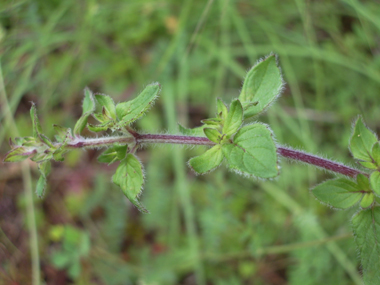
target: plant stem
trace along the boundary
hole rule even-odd
[[[363,174],[368,176],[368,174],[340,163],[336,162],[320,157],[297,150],[285,147],[277,146],[277,153],[282,156],[286,158],[298,161],[307,163],[333,172],[342,174],[351,177],[355,177],[359,174]]]
[[[206,145],[211,146],[216,144],[204,137],[173,135],[151,134],[143,134],[135,133],[134,137],[128,136],[120,136],[96,138],[77,138],[67,144],[67,148],[105,147],[110,146],[115,143],[126,143],[124,144],[135,143],[138,145],[145,144],[175,144],[198,145]],[[341,163],[336,162],[311,154],[306,153],[302,151],[289,148],[277,145],[277,153],[286,158],[305,163],[337,173],[354,178],[359,174],[363,174],[368,176],[368,174],[359,170],[352,168]]]

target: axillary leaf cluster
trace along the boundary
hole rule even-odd
[[[4,162],[18,162],[29,158],[37,163],[40,176],[36,188],[37,196],[42,197],[45,191],[47,178],[51,169],[51,160],[63,161],[65,153],[75,148],[89,148],[94,147],[107,149],[98,157],[98,162],[110,164],[118,161],[119,164],[112,178],[113,183],[119,186],[126,197],[142,212],[148,212],[139,200],[145,180],[143,166],[135,153],[141,144],[154,143],[171,143],[210,146],[204,153],[189,160],[188,164],[196,174],[205,174],[215,169],[225,161],[228,168],[247,177],[273,178],[279,175],[278,154],[296,160],[312,164],[348,176],[325,181],[310,190],[320,202],[336,209],[346,209],[358,204],[358,210],[352,219],[352,225],[363,268],[363,279],[366,284],[380,284],[380,205],[380,144],[376,135],[364,123],[363,119],[359,116],[354,125],[349,147],[354,158],[366,171],[362,171],[309,154],[283,147],[275,143],[274,136],[268,125],[256,121],[251,123],[272,104],[280,94],[284,85],[280,70],[277,64],[276,56],[270,55],[259,62],[248,71],[239,96],[227,104],[220,99],[216,100],[216,113],[214,117],[202,120],[202,126],[191,129],[179,125],[180,135],[142,134],[132,128],[132,124],[147,112],[158,97],[162,87],[157,83],[149,84],[135,99],[117,104],[108,95],[94,94],[86,87],[82,107],[82,114],[74,126],[73,131],[69,128],[53,125],[56,134],[54,142],[44,135],[37,114],[36,107],[33,103],[30,112],[33,125],[33,136],[10,139],[11,150],[6,154]],[[80,135],[86,126],[91,132],[106,132],[107,135],[94,138],[85,138]],[[87,119],[92,116],[98,124],[89,124]]]

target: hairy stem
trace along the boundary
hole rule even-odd
[[[351,177],[355,177],[359,174],[363,174],[367,176],[369,175],[356,169],[352,168],[340,163],[336,162],[310,154],[297,150],[292,149],[285,147],[277,146],[277,153],[282,156],[290,159],[307,163],[327,170],[345,175]]]
[[[120,136],[96,138],[76,138],[67,145],[68,148],[105,147],[110,146],[115,143],[122,143],[127,144],[132,143],[136,143],[136,145],[147,144],[175,144],[198,145],[207,145],[211,146],[216,144],[215,143],[204,137],[173,135],[149,134],[140,134],[136,132],[131,136]],[[359,174],[369,175],[366,173],[350,167],[343,164],[297,150],[277,145],[277,153],[286,158],[310,164],[333,172],[342,174],[351,177],[355,177]]]

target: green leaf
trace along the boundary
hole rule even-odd
[[[95,105],[94,96],[91,90],[88,89],[90,88],[85,88],[84,92],[84,96],[85,96],[82,104],[82,108],[83,114],[88,113],[92,113],[95,109]]]
[[[379,284],[380,280],[380,241],[380,207],[374,207],[369,209],[360,211],[352,218],[352,226],[355,238],[355,241],[359,250],[364,284]]]
[[[223,120],[219,118],[211,118],[207,119],[201,120],[202,123],[207,125],[211,125],[206,127],[218,126],[221,125],[221,124]]]
[[[372,162],[371,154],[372,148],[377,141],[377,138],[375,134],[365,126],[361,116],[359,116],[355,123],[354,130],[352,136],[350,140],[350,149],[352,154],[354,158],[365,161]]]
[[[142,191],[142,187],[144,182],[143,167],[139,161],[134,155],[129,153],[126,158],[121,161],[115,173],[112,178],[112,181],[121,188],[126,197],[141,211],[147,213],[149,213],[138,200],[139,195]]]
[[[373,169],[373,170],[377,169],[377,167],[374,163],[366,161],[360,161],[359,163],[363,166],[369,169]]]
[[[114,145],[106,150],[101,154],[99,155],[98,160],[98,161],[102,163],[106,163],[110,164],[118,160],[121,160],[125,158],[128,146],[124,145]]]
[[[95,98],[98,104],[104,108],[105,112],[106,115],[111,118],[115,120],[116,120],[116,109],[115,104],[113,100],[110,96],[101,94],[95,94]]]
[[[194,136],[203,137],[205,136],[204,131],[203,131],[205,127],[207,127],[208,126],[204,125],[194,128],[191,129],[183,127],[181,124],[178,124],[179,130],[183,135],[190,136]]]
[[[53,144],[48,137],[47,137],[43,134],[39,134],[39,136],[42,142],[43,142],[50,147],[53,147]]]
[[[372,173],[370,177],[370,182],[372,189],[376,195],[380,196],[380,172],[376,171]]]
[[[16,145],[19,146],[23,145],[27,138],[29,138],[33,140],[34,142],[37,141],[36,138],[32,137],[16,137],[15,140]]]
[[[217,143],[219,143],[221,138],[221,134],[215,129],[211,128],[204,128],[204,132],[207,138],[211,141]]]
[[[362,190],[365,191],[371,190],[369,180],[365,175],[359,173],[356,178],[358,187]]]
[[[43,146],[40,139],[39,138],[29,137],[24,137],[22,141],[22,146],[27,147],[38,147]],[[19,142],[21,142],[20,139]],[[17,144],[19,145],[18,142]],[[17,139],[16,140],[17,142]]]
[[[85,127],[87,123],[88,117],[94,112],[95,108],[95,103],[93,95],[91,91],[87,88],[84,90],[85,95],[82,106],[82,111],[83,109],[82,115],[78,120],[75,126],[73,131],[75,136],[79,136]]]
[[[233,100],[230,105],[230,109],[225,120],[223,128],[222,133],[226,135],[227,137],[237,132],[243,121],[243,108],[239,100]]]
[[[94,132],[98,132],[105,131],[113,126],[113,122],[111,121],[103,124],[97,125],[88,124],[87,127],[90,131]]]
[[[33,137],[35,138],[39,138],[41,133],[42,133],[42,129],[38,118],[37,113],[36,105],[32,102],[32,106],[30,112],[31,117],[32,121],[33,129]]]
[[[42,133],[42,129],[37,115],[37,111],[36,107],[34,103],[32,103],[32,106],[30,112],[31,117],[33,126],[33,136],[36,140],[38,138],[43,142],[49,146],[53,146],[52,142],[44,135]]]
[[[67,145],[69,141],[73,139],[71,134],[71,130],[72,129],[68,128],[66,130],[66,135],[63,139],[61,143],[61,146],[54,151],[53,152],[53,156],[54,160],[59,161],[64,161],[64,157],[63,156],[67,151],[65,148]]]
[[[318,185],[312,189],[312,192],[317,199],[321,202],[327,204],[332,207],[340,209],[345,209],[350,207],[357,203],[362,198],[363,194],[359,186],[354,182],[348,179],[344,178],[335,179],[326,181]]]
[[[222,162],[224,157],[223,152],[221,148],[221,145],[216,145],[211,148],[201,155],[193,158],[189,160],[189,165],[195,172],[199,174],[203,174],[211,171],[218,167]]]
[[[72,135],[71,130],[70,128],[67,128],[57,125],[54,124],[53,127],[57,134],[56,139],[57,137],[58,142],[62,142],[68,137],[72,139]]]
[[[51,152],[44,153],[46,152],[42,152],[44,151],[38,153],[30,159],[33,161],[39,163],[49,160],[51,160],[53,157],[53,153]]]
[[[362,199],[360,203],[360,207],[364,209],[365,208],[369,208],[367,207],[371,206],[374,201],[374,197],[373,193],[367,193],[365,194],[364,194]]]
[[[218,117],[219,117],[224,120],[225,119],[226,119],[228,112],[228,110],[226,104],[219,98],[217,98],[217,111]]]
[[[372,157],[375,162],[379,167],[380,165],[380,143],[378,142],[374,144],[372,148]]]
[[[35,148],[32,148],[20,146],[13,149],[6,153],[5,157],[3,161],[6,162],[19,162],[24,160],[28,158],[28,157],[36,152]]]
[[[130,101],[117,104],[116,108],[116,112],[118,117],[121,121],[118,126],[122,127],[135,121],[143,115],[151,106],[157,97],[161,89],[161,87],[158,83],[154,83],[149,85],[134,99]]]
[[[248,72],[243,84],[243,86],[239,98],[242,103],[244,110],[244,118],[248,118],[256,115],[264,111],[280,95],[283,84],[281,73],[279,68],[277,65],[275,55],[271,55],[257,64]]]
[[[102,123],[102,124],[107,122],[111,120],[111,118],[110,118],[104,113],[105,111],[103,112],[102,110],[102,113],[95,113],[94,112],[93,117],[101,123]],[[105,110],[104,107],[103,110]]]
[[[273,139],[271,130],[266,126],[257,122],[256,124],[246,125],[239,130],[234,137],[232,144],[223,144],[222,147],[224,155],[227,159],[229,166],[238,173],[242,173],[263,178],[269,178],[277,176],[279,172],[277,158],[276,146]]]
[[[38,169],[40,173],[41,174],[37,183],[36,190],[37,195],[41,198],[45,192],[47,177],[50,174],[51,170],[51,163],[50,161],[46,161],[38,164]]]

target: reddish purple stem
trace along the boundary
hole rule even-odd
[[[97,139],[88,139],[83,141],[76,142],[73,144],[68,143],[68,147],[75,148],[96,146],[107,145],[111,145],[116,142],[129,144],[135,142],[137,145],[147,143],[185,144],[192,145],[207,145],[211,146],[216,144],[205,137],[174,135],[148,134],[140,134],[134,131],[132,132],[133,137],[119,137],[121,138],[114,137],[104,138],[98,141]],[[369,175],[366,173],[339,163],[310,154],[301,151],[279,146],[277,146],[277,153],[283,157],[313,165],[327,170],[345,175],[351,177],[355,177],[359,174],[363,174],[367,176]]]
[[[329,170],[338,173],[351,177],[355,177],[359,174],[363,174],[367,176],[369,175],[358,170],[351,168],[340,163],[335,162],[310,154],[305,153],[301,151],[291,149],[283,147],[277,147],[277,153],[282,156],[291,159],[304,162],[309,164]]]
[[[368,174],[355,169],[351,168],[340,163],[335,162],[310,154],[300,151],[279,146],[277,149],[277,153],[282,156],[290,159],[303,162],[338,173],[351,177],[356,177],[360,173],[368,176]],[[204,137],[179,136],[173,135],[144,134],[143,134],[139,134],[137,138],[138,142],[143,143],[166,143],[181,144],[204,145],[214,145],[214,143]]]

